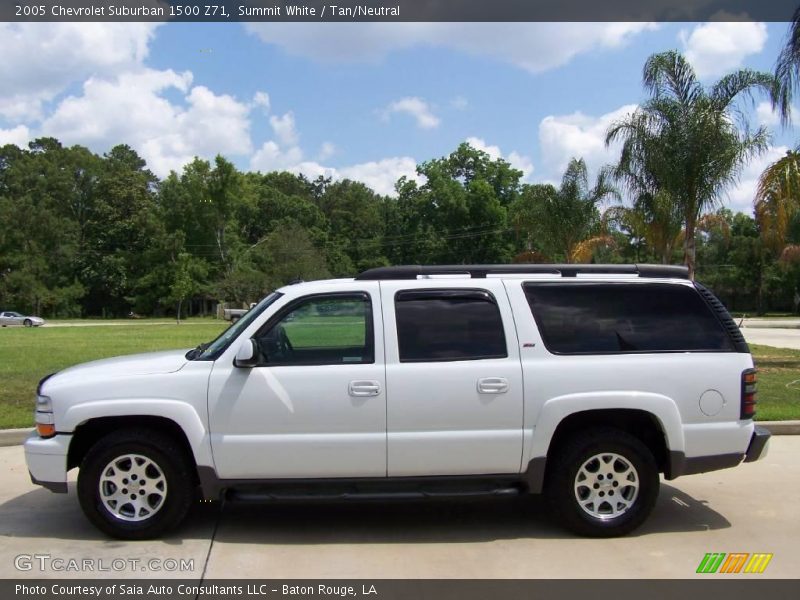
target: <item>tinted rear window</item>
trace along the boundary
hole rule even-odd
[[[410,290],[396,293],[395,304],[400,358],[401,362],[471,360],[507,357],[507,352],[503,326],[499,310],[492,295],[486,291],[470,290]]]
[[[525,284],[524,290],[548,351],[556,353],[571,354],[657,352],[684,351],[733,351],[729,337],[704,301],[694,289],[686,286],[669,284],[575,283],[542,284]]]

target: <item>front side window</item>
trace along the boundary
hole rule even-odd
[[[698,351],[733,351],[733,346],[727,333],[694,288],[680,285],[656,283],[641,284],[611,283],[606,284],[588,283],[531,283],[524,286],[525,293],[547,349],[557,354],[584,354]]]
[[[272,304],[280,298],[282,294],[278,292],[273,292],[261,300],[257,305],[253,307],[239,319],[220,334],[216,339],[209,343],[198,346],[193,360],[215,360],[239,335],[243,331],[260,315]]]
[[[266,366],[293,365],[361,364],[374,362],[374,338],[370,297],[364,293],[357,294],[312,296],[295,302],[287,307],[274,319],[270,320],[254,338],[259,352],[259,364]]]
[[[395,297],[395,304],[400,362],[451,361],[502,358],[508,356],[502,320],[495,298],[488,292],[483,290],[411,290],[398,292]]]

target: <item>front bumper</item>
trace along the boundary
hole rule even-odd
[[[755,426],[750,443],[746,452],[744,462],[753,462],[762,459],[767,455],[771,434],[765,427]]]
[[[61,493],[67,493],[67,459],[69,444],[72,438],[72,434],[59,434],[51,438],[43,439],[33,432],[24,443],[25,457],[31,479],[34,484],[41,485],[54,492]]]

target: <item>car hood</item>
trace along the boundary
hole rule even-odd
[[[183,349],[130,355],[98,360],[77,365],[61,371],[48,378],[42,386],[42,393],[46,395],[49,387],[94,379],[112,379],[124,376],[128,376],[171,373],[180,370],[188,361],[185,355],[190,349]]]

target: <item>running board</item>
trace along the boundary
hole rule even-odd
[[[264,488],[229,488],[226,493],[226,499],[235,502],[267,503],[272,502],[307,502],[312,501],[328,502],[351,501],[380,501],[401,500],[452,499],[507,497],[520,495],[523,491],[519,486],[482,489],[450,489],[384,490],[380,491],[351,489],[335,490],[313,489],[302,490],[298,489],[290,490]]]

